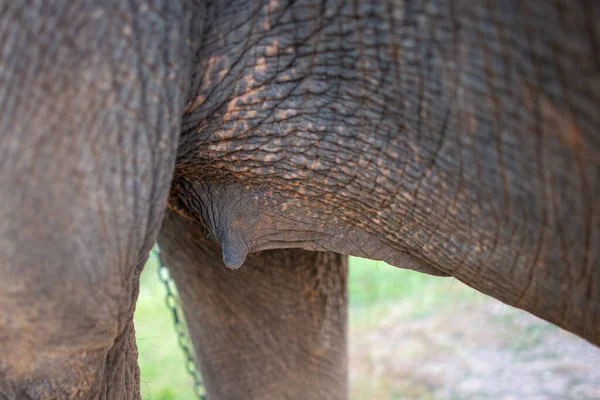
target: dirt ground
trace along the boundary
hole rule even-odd
[[[484,298],[472,303],[450,305],[442,310],[420,317],[407,317],[402,304],[390,305],[378,316],[351,323],[350,335],[351,398],[358,400],[414,399],[425,400],[600,400],[600,349],[525,312],[511,308],[489,298]]]

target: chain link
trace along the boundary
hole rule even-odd
[[[199,400],[207,400],[205,389],[201,381],[199,372],[197,368],[196,360],[193,349],[190,345],[189,337],[185,320],[181,311],[180,304],[173,280],[170,278],[170,274],[167,266],[163,264],[160,255],[160,250],[157,243],[151,251],[159,262],[158,274],[160,281],[163,282],[166,292],[165,302],[171,312],[177,336],[177,341],[185,356],[185,367],[188,373],[192,378],[194,382],[194,393]]]

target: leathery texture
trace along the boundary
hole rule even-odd
[[[210,6],[186,112],[169,206],[202,223],[223,246],[226,265],[238,268],[247,253],[270,248],[297,247],[382,259],[394,265],[439,274],[451,274],[486,293],[564,326],[600,343],[600,299],[599,234],[600,149],[598,99],[597,21],[598,8],[585,2],[553,3],[541,1],[484,3],[446,1],[214,2]]]

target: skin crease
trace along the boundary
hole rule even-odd
[[[224,263],[238,269],[249,253],[282,248],[325,251],[385,260],[395,266],[455,277],[478,290],[552,322],[600,345],[600,187],[600,12],[597,3],[589,0],[465,1],[220,1],[72,2],[58,1],[25,6],[19,2],[0,3],[0,270],[0,321],[0,399],[140,398],[132,319],[141,269],[160,226],[165,204],[204,228],[203,233],[221,244]],[[340,365],[337,355],[320,367],[322,375]],[[205,339],[199,332],[194,341],[201,351]]]

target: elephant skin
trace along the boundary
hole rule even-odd
[[[5,2],[0,4],[0,377],[0,399],[139,399],[139,374],[132,319],[139,286],[139,273],[156,238],[167,206],[195,227],[172,231],[165,225],[175,277],[191,273],[180,263],[210,238],[220,245],[225,271],[240,269],[248,257],[250,269],[272,268],[273,291],[280,290],[283,264],[294,268],[300,286],[307,250],[361,256],[436,275],[453,276],[477,290],[532,313],[600,346],[600,47],[600,4],[587,0],[516,0],[481,2],[440,0],[230,1],[141,0],[137,2],[56,0],[45,2]],[[323,373],[305,374],[306,385],[330,385],[338,398],[348,395],[333,383],[345,353],[333,349],[328,361],[312,366]],[[223,304],[201,302],[190,293],[184,306],[218,316]],[[287,256],[251,255],[264,250],[298,248],[298,264]],[[202,365],[216,396],[226,392],[209,364]],[[250,297],[276,312],[265,287]],[[197,328],[193,339],[197,349],[216,345]],[[306,346],[319,346],[320,340],[308,327]],[[290,383],[289,398],[296,398],[293,373],[280,386]],[[214,269],[213,247],[210,260],[199,277]],[[252,393],[260,393],[250,383],[234,382]],[[342,258],[333,266],[343,282]],[[245,309],[238,295],[231,297],[238,309]],[[311,362],[295,352],[299,366]],[[214,332],[229,330],[226,319]],[[289,330],[289,343],[302,343]],[[264,359],[275,361],[263,345]]]

